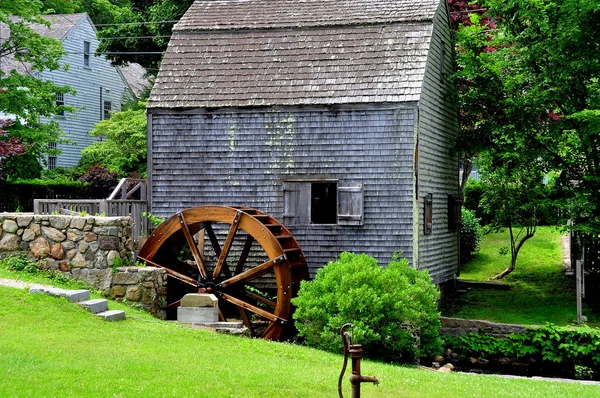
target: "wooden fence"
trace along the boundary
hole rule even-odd
[[[34,214],[52,214],[81,215],[85,214],[95,216],[130,216],[133,220],[133,238],[136,243],[139,236],[147,236],[149,231],[149,219],[141,214],[147,212],[148,208],[146,197],[146,181],[139,179],[122,179],[108,199],[34,199]],[[134,195],[141,199],[131,199]]]

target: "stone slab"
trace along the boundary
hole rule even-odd
[[[80,302],[78,304],[89,311],[95,314],[109,310],[108,309],[108,301],[105,299],[95,299],[91,300],[88,300]]]
[[[187,294],[181,299],[180,306],[183,307],[218,307],[218,300],[215,295],[211,294],[197,294],[191,293],[193,294]]]
[[[183,307],[179,306],[177,310],[177,318],[178,322],[185,323],[213,323],[218,321],[218,308],[212,307],[204,307],[200,308],[194,307]]]
[[[44,293],[51,296],[58,297],[63,297],[67,298],[71,302],[78,302],[88,300],[90,296],[90,290],[67,290],[58,288],[50,287],[34,287],[29,290],[30,293]]]
[[[125,312],[121,310],[108,310],[95,314],[100,317],[101,317],[106,321],[117,321],[124,320],[125,318]]]
[[[65,297],[71,302],[75,303],[87,300],[90,298],[90,291],[88,290],[65,290],[65,292],[64,297]]]

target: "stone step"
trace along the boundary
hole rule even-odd
[[[109,310],[101,312],[100,312],[96,314],[98,316],[104,318],[104,320],[109,321],[117,321],[124,320],[125,318],[125,312],[121,310]]]
[[[29,290],[30,293],[43,293],[51,296],[60,297],[66,297],[69,301],[74,303],[84,301],[89,299],[90,295],[90,290],[69,290],[51,287],[36,287]]]
[[[86,309],[94,314],[100,313],[108,310],[108,301],[105,299],[94,299],[92,300],[88,300],[80,302],[77,304],[79,305]]]
[[[90,291],[88,290],[66,290],[65,293],[64,297],[65,297],[71,302],[76,303],[87,300],[90,298]]]

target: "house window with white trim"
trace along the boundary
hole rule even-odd
[[[49,156],[48,154],[47,164],[47,168],[50,170],[55,169],[57,166],[57,156],[52,154],[50,154]],[[54,142],[50,143],[48,143],[48,149],[52,150],[56,150],[58,145]]]
[[[107,120],[111,118],[112,102],[110,101],[103,101],[103,120]]]
[[[55,103],[57,107],[66,105],[65,104],[65,94],[63,93],[58,93],[56,94]],[[64,110],[61,110],[56,113],[57,116],[65,117],[65,113]]]
[[[83,63],[84,67],[89,68],[90,68],[91,50],[91,46],[90,42],[86,41],[84,41],[83,56]]]

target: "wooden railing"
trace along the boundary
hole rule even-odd
[[[139,179],[122,179],[108,199],[34,199],[34,214],[55,214],[78,215],[107,216],[130,216],[133,220],[133,226],[132,230],[133,238],[136,243],[139,236],[146,236],[149,231],[149,219],[141,214],[148,211],[146,196],[146,181]],[[132,195],[139,191],[140,200],[127,199],[133,196]],[[128,189],[131,185],[134,188]],[[122,199],[114,199],[118,197]]]

